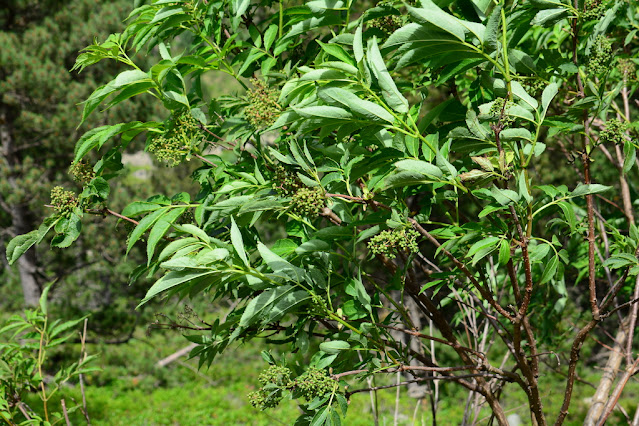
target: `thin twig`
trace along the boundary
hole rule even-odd
[[[66,404],[64,399],[61,399],[61,404],[65,421],[67,426],[71,426],[71,423],[69,419],[67,409]]]

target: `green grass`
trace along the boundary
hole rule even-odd
[[[86,379],[86,395],[90,417],[94,425],[291,425],[300,413],[295,401],[285,398],[278,408],[262,412],[249,405],[246,395],[258,386],[257,376],[267,366],[259,353],[266,347],[258,342],[234,348],[217,358],[210,368],[198,371],[196,361],[183,358],[162,368],[156,367],[156,362],[188,344],[181,335],[168,331],[155,331],[148,337],[141,328],[127,345],[88,345],[88,353],[101,353],[96,363],[103,371],[90,374]],[[442,381],[440,385],[440,403],[437,416],[439,424],[461,424],[467,392],[457,384]],[[400,425],[431,424],[430,402],[427,398],[419,401],[409,397],[405,389],[401,389],[398,416]],[[540,386],[549,422],[554,420],[564,397],[564,378],[546,370],[540,378]],[[367,392],[353,395],[344,425],[365,426],[373,424],[370,396]],[[581,425],[588,408],[588,400],[595,390],[577,381],[567,425]],[[508,414],[517,413],[529,425],[527,403],[524,394],[515,384],[506,384],[501,400]],[[394,424],[396,389],[378,390],[379,424]],[[67,385],[50,403],[49,411],[60,411],[60,398],[64,398],[68,407],[81,400],[79,385]],[[620,404],[633,416],[639,397],[639,383],[632,379],[625,388]],[[52,362],[67,364],[79,357],[79,347],[73,346],[51,354]],[[592,383],[597,383],[600,371],[583,369],[581,376]],[[607,424],[625,424],[625,419],[617,410]],[[35,394],[28,397],[28,405],[41,412],[39,399]],[[78,411],[69,414],[74,424],[85,424],[82,414]],[[490,413],[484,406],[479,416],[479,424],[486,424]],[[350,382],[350,390],[366,387],[366,383]],[[377,385],[390,383],[394,376],[382,383],[378,381]],[[281,354],[275,354],[278,360]]]

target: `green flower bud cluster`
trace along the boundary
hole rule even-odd
[[[273,124],[281,114],[282,109],[278,103],[278,91],[270,88],[263,81],[256,79],[251,79],[254,88],[248,91],[248,97],[250,101],[250,105],[246,107],[244,111],[247,119],[252,126],[256,128],[262,128],[267,127]]]
[[[157,159],[167,163],[167,165],[173,167],[180,163],[186,154],[188,154],[194,145],[198,143],[204,138],[204,134],[199,125],[199,122],[191,115],[189,111],[185,111],[171,116],[165,131],[152,138],[148,146],[148,151],[154,153]]]
[[[310,314],[320,316],[324,316],[327,314],[328,310],[327,304],[325,298],[319,295],[313,294],[311,300]]]
[[[376,18],[369,21],[368,24],[370,27],[378,29],[385,33],[386,37],[390,35],[403,26],[404,22],[401,16],[395,15],[387,15],[380,17]]]
[[[595,39],[588,61],[587,69],[590,74],[602,74],[606,72],[610,69],[610,65],[613,58],[612,42],[602,34]]]
[[[51,203],[55,209],[63,216],[69,216],[78,205],[78,200],[77,200],[74,192],[70,191],[65,191],[63,187],[59,186],[55,186],[51,191]]]
[[[586,20],[598,20],[604,15],[606,8],[603,0],[586,0],[584,4],[584,9],[581,13],[581,17]]]
[[[249,402],[255,407],[261,410],[275,407],[279,404],[283,397],[283,391],[294,387],[295,383],[291,378],[292,373],[290,369],[280,366],[273,365],[259,375],[258,380],[262,386],[259,390],[248,394]]]
[[[72,164],[69,169],[69,173],[73,178],[76,181],[84,185],[88,184],[95,176],[95,172],[91,166],[86,161],[80,161]]]
[[[194,213],[192,209],[188,209],[178,218],[177,222],[179,225],[186,224],[193,224],[195,220]]]
[[[626,139],[625,133],[628,128],[628,124],[617,119],[608,120],[605,124],[606,125],[605,129],[600,132],[599,137],[599,142],[604,143],[619,145],[623,145]]]
[[[299,190],[304,187],[303,183],[300,180],[294,171],[287,168],[281,165],[277,165],[275,168],[275,172],[273,188],[279,193],[283,196],[289,196],[296,193]]]
[[[512,102],[505,98],[496,98],[490,109],[489,114],[492,117],[496,120],[502,123],[506,127],[510,125],[514,122],[514,117],[508,115],[509,108],[512,104]]]
[[[336,383],[327,373],[326,370],[314,367],[310,367],[307,371],[296,379],[296,388],[307,401],[312,401],[314,398],[323,396],[334,391]]]
[[[527,80],[521,81],[522,85],[527,92],[529,94],[536,99],[542,93],[547,84],[547,83],[540,79],[525,79]]]
[[[417,240],[419,233],[412,229],[403,228],[383,231],[371,238],[368,244],[369,250],[374,254],[383,254],[393,259],[399,251],[406,251],[414,253],[419,251]]]
[[[627,58],[618,58],[617,60],[618,64],[617,67],[619,71],[625,79],[634,80],[636,76],[636,65],[631,59]]]
[[[293,212],[301,216],[314,217],[318,216],[320,212],[326,205],[326,197],[321,187],[315,187],[313,188],[305,187],[298,190],[292,197],[291,203]]]
[[[295,379],[291,378],[292,373],[290,369],[280,366],[272,365],[260,375],[258,379],[262,387],[254,392],[248,393],[248,398],[251,404],[258,409],[263,410],[276,407],[282,401],[284,391],[296,390],[300,392],[301,396],[308,401],[310,401],[319,396],[325,395],[334,391],[337,382],[331,378],[324,369],[319,369],[315,367],[311,367],[303,374]]]

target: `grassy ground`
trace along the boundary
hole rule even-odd
[[[266,366],[259,353],[264,348],[254,345],[240,347],[222,356],[207,370],[198,371],[195,363],[184,358],[160,369],[154,365],[157,361],[187,344],[180,336],[156,333],[148,337],[141,331],[137,338],[124,345],[99,346],[91,345],[88,352],[102,352],[98,362],[103,371],[87,377],[86,395],[92,423],[98,425],[291,425],[300,412],[294,401],[285,399],[277,409],[261,412],[249,405],[246,395],[256,388],[258,374]],[[442,383],[438,420],[439,424],[449,425],[461,424],[466,393],[454,383]],[[399,425],[431,424],[432,418],[428,399],[416,400],[401,391],[398,415]],[[369,393],[360,393],[352,397],[345,425],[363,426],[374,424]],[[546,410],[554,418],[563,398],[563,381],[556,375],[544,375],[541,380],[542,392],[545,396]],[[580,425],[588,407],[587,400],[593,393],[593,388],[577,383],[570,414],[566,425]],[[521,391],[514,385],[508,385],[504,390],[502,401],[510,414],[517,413],[528,424],[526,402]],[[379,425],[390,425],[394,422],[396,390],[378,391]],[[625,389],[621,404],[632,416],[639,398],[639,384],[632,380]],[[81,401],[81,394],[78,386],[68,386],[50,402],[54,410],[59,411],[59,399],[64,398],[70,406],[72,400]],[[78,410],[70,415],[74,424],[84,424],[82,414]],[[626,424],[621,414],[617,412],[608,424]],[[487,424],[489,412],[483,409],[478,424]],[[29,401],[32,407],[38,407],[38,396],[32,395]],[[584,378],[596,383],[596,371]],[[365,384],[353,383],[351,389],[362,388]],[[77,355],[66,353],[71,359]]]

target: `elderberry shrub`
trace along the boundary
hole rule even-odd
[[[245,108],[244,112],[247,119],[252,126],[256,128],[264,128],[273,124],[281,114],[282,109],[278,102],[279,95],[277,89],[269,88],[264,81],[256,79],[250,79],[254,87],[248,93],[250,105]]]
[[[158,160],[165,162],[169,166],[173,167],[179,164],[195,145],[204,139],[204,134],[200,127],[200,123],[191,115],[190,111],[184,110],[171,116],[167,121],[165,131],[150,138],[147,149],[155,155]]]
[[[74,192],[70,191],[65,191],[63,187],[59,186],[55,186],[51,191],[51,203],[54,209],[59,212],[63,216],[69,216],[73,212],[74,208],[78,206],[78,201]]]
[[[418,232],[412,229],[402,229],[384,230],[370,239],[368,246],[369,250],[375,255],[382,254],[392,259],[396,257],[397,253],[401,251],[407,251],[413,253],[418,252],[417,238],[419,234]]]

